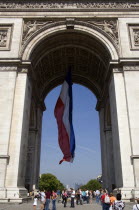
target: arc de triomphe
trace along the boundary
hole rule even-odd
[[[139,5],[138,1],[88,0],[72,0],[68,1],[60,0],[37,0],[9,1],[0,1],[0,201],[8,201],[8,200],[20,202],[26,195],[26,188],[31,190],[34,184],[37,187],[39,171],[42,115],[45,108],[44,99],[53,88],[62,83],[67,69],[68,65],[72,65],[73,82],[83,85],[90,89],[96,95],[97,101],[96,109],[99,113],[100,121],[102,168],[104,186],[110,190],[119,188],[123,194],[123,198],[131,198],[133,194],[139,196],[139,99]]]

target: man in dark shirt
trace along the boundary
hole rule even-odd
[[[49,210],[49,206],[52,193],[50,191],[46,191],[45,193],[46,197],[46,203],[45,210]]]

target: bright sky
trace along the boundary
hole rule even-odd
[[[42,137],[41,152],[41,162],[40,173],[51,173],[57,177],[63,184],[73,187],[75,183],[81,184],[85,184],[91,179],[95,178],[101,174],[101,155],[100,148],[99,125],[98,113],[95,109],[96,103],[96,98],[92,92],[86,88],[80,85],[73,84],[73,125],[75,134],[76,146],[75,154],[75,158],[73,163],[64,162],[59,166],[59,161],[64,157],[59,147],[58,142],[58,133],[56,120],[54,116],[54,108],[59,95],[60,94],[61,86],[59,86],[51,91],[45,100],[46,108],[43,117]]]

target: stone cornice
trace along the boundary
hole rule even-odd
[[[139,10],[139,3],[138,1],[134,2],[118,0],[116,1],[107,1],[103,0],[103,2],[98,0],[93,0],[87,1],[83,0],[77,1],[73,0],[69,1],[57,0],[40,0],[39,2],[35,0],[34,1],[32,0],[26,1],[28,0],[23,0],[22,2],[18,0],[8,1],[10,0],[6,0],[3,2],[4,1],[0,1],[0,10],[4,11],[5,10],[33,10],[31,9],[35,10],[54,9],[91,9],[95,10],[97,9],[102,10],[100,9],[107,10],[111,9],[120,10]]]
[[[9,159],[11,157],[8,155],[0,155],[0,159]]]
[[[110,63],[110,67],[112,72],[115,73],[122,73],[124,71],[139,71],[139,59],[137,58],[123,58],[119,59],[119,61],[111,62]]]
[[[14,63],[18,64],[22,62],[21,61],[20,59],[16,59],[12,58],[11,59],[5,58],[4,59],[0,58],[0,65],[4,63],[8,64],[12,63],[10,64],[16,64]]]
[[[131,159],[139,159],[139,155],[133,155],[132,154]]]

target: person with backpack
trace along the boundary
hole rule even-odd
[[[113,209],[113,205],[116,199],[116,197],[112,194],[114,193],[110,193],[110,206],[109,210],[112,210]]]
[[[133,210],[139,210],[139,197],[137,200],[137,205],[136,203],[133,207]]]
[[[116,196],[116,200],[113,205],[114,210],[123,210],[125,206],[125,203],[121,200],[121,196],[122,197],[120,193],[119,192]]]
[[[106,190],[104,190],[103,193],[102,197],[101,195],[102,209],[105,210],[109,210],[110,206],[110,198]]]

